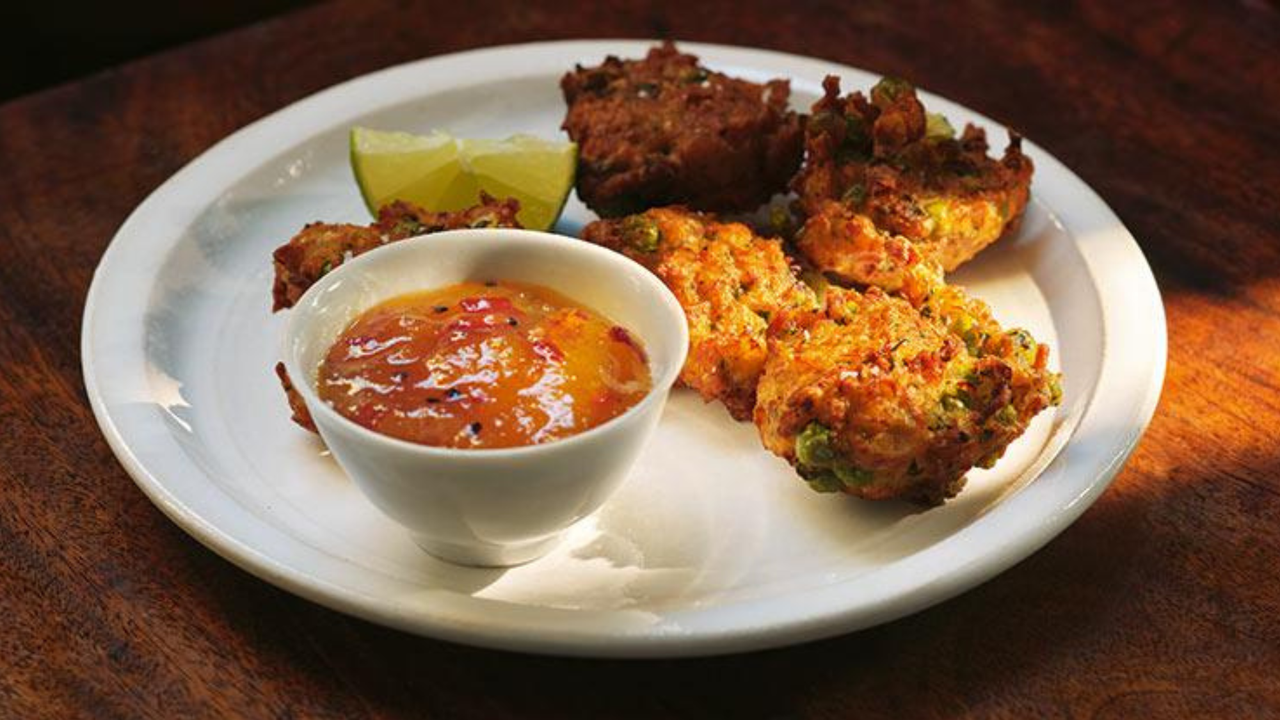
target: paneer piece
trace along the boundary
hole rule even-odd
[[[767,201],[773,194],[782,192],[800,165],[803,151],[803,134],[799,115],[788,109],[789,85],[784,79],[758,84],[709,70],[698,63],[698,57],[680,52],[670,41],[650,50],[643,60],[624,60],[610,56],[599,66],[574,68],[560,82],[568,108],[563,127],[580,148],[576,189],[581,200],[603,217],[612,217],[676,203],[704,211],[749,211]]]
[[[827,289],[824,309],[786,313],[772,329],[754,417],[765,447],[790,462],[813,489],[878,500],[900,498],[927,505],[939,504],[963,488],[965,473],[973,467],[991,467],[1038,413],[1061,400],[1059,376],[1047,369],[1048,350],[1022,329],[1004,331],[991,317],[988,307],[953,286],[912,284],[912,301],[872,288],[863,293],[839,288]]]
[[[1001,237],[1016,231],[1028,199],[1033,163],[1020,151],[1020,138],[1013,134],[1001,160],[990,158],[984,131],[970,124],[958,138],[943,116],[925,112],[911,84],[887,77],[872,89],[869,101],[860,91],[841,97],[838,78],[828,76],[824,82],[825,96],[814,105],[806,130],[807,160],[791,185],[798,194],[797,209],[806,221],[797,238],[797,247],[815,266],[845,281],[895,290],[899,265],[895,260],[904,239],[914,245],[920,256],[950,272]]]
[[[447,230],[481,227],[520,227],[516,217],[519,207],[518,201],[511,199],[498,200],[481,192],[480,204],[455,212],[432,212],[405,201],[397,201],[380,208],[376,223],[368,226],[316,222],[308,224],[287,243],[276,249],[273,254],[275,277],[273,288],[273,312],[292,307],[307,289],[320,278],[350,258],[389,243],[419,235]]]
[[[783,311],[817,310],[820,304],[816,293],[799,280],[778,239],[762,238],[740,223],[722,223],[707,215],[674,207],[655,209],[621,219],[596,221],[584,228],[583,239],[628,255],[651,270],[671,289],[683,307],[689,323],[690,351],[680,379],[683,384],[697,391],[707,400],[720,400],[737,420],[750,420],[755,401],[757,383],[766,358],[766,332],[772,319]]]

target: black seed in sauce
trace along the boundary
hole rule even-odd
[[[478,435],[481,431],[483,427],[482,423],[478,422],[474,422],[467,426],[472,435]]]
[[[447,392],[448,399],[456,399],[462,396],[461,392],[454,388],[450,388]]]
[[[447,311],[449,307],[441,305],[433,306],[434,313],[443,313]]]

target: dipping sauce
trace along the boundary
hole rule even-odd
[[[540,444],[580,433],[619,415],[642,399],[652,386],[645,351],[631,333],[598,314],[543,286],[511,282],[470,283],[396,297],[365,311],[342,334],[328,352],[318,371],[318,396],[347,418],[382,434],[427,445],[456,448],[498,448]]]

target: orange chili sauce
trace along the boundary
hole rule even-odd
[[[582,432],[619,415],[645,397],[652,384],[644,348],[625,328],[545,287],[515,282],[467,283],[392,298],[364,312],[343,332],[322,361],[318,376],[318,395],[342,415],[379,433],[426,445],[455,448],[502,448],[545,443]]]

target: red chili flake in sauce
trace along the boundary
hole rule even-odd
[[[609,334],[611,339],[624,344],[633,349],[641,360],[647,361],[645,352],[641,346],[635,340],[629,331],[622,327],[616,325],[610,328]]]
[[[532,343],[533,351],[538,355],[546,360],[554,362],[562,362],[564,358],[563,352],[554,344],[545,340],[537,340]]]

